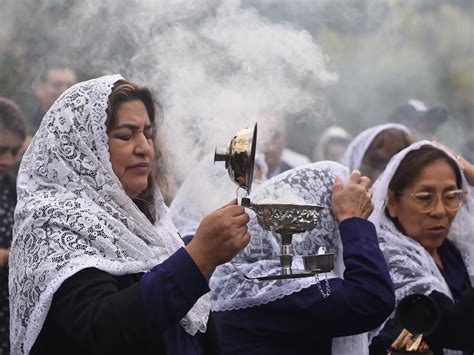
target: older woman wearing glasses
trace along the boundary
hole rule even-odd
[[[439,146],[427,141],[422,141],[411,145],[393,157],[373,187],[375,209],[370,219],[376,226],[381,248],[387,261],[395,289],[397,302],[414,293],[429,295],[435,302],[440,312],[440,321],[432,333],[424,337],[434,354],[443,354],[444,349],[454,349],[459,354],[474,351],[474,290],[471,285],[474,278],[474,200],[467,190],[474,180],[473,165]],[[384,354],[402,329],[393,316],[376,333],[371,345],[371,354]]]

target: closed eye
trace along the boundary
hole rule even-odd
[[[149,126],[145,128],[144,133],[145,137],[150,140],[154,138],[154,128],[153,126]]]
[[[433,199],[433,193],[427,192],[423,192],[415,194],[415,198],[421,201],[428,201]]]
[[[465,194],[465,191],[461,190],[452,190],[454,191],[449,191],[444,194],[444,198],[454,200],[463,198]]]

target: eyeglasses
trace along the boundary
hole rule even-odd
[[[433,210],[436,206],[438,204],[439,194],[432,192],[428,192],[427,191],[423,192],[406,194],[413,198],[416,205],[418,207],[420,212],[429,212]],[[461,206],[467,195],[467,191],[459,189],[455,190],[447,191],[441,194],[441,199],[445,209],[447,210],[454,211],[458,210]]]

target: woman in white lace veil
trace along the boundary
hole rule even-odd
[[[324,161],[292,169],[266,181],[254,189],[251,195],[253,203],[289,203],[318,205],[323,207],[317,227],[309,232],[293,236],[293,270],[303,269],[301,255],[316,254],[320,246],[335,254],[335,266],[333,272],[318,278],[312,277],[282,280],[260,281],[250,280],[242,276],[254,277],[280,273],[280,254],[279,237],[259,226],[253,214],[248,225],[252,238],[248,246],[229,263],[218,267],[211,278],[211,306],[217,317],[224,353],[260,353],[284,353],[289,343],[293,353],[325,353],[331,349],[331,338],[361,333],[372,328],[384,320],[390,311],[393,294],[385,263],[374,236],[374,254],[373,269],[380,284],[374,283],[374,289],[378,290],[380,298],[374,302],[372,311],[365,314],[365,319],[378,318],[371,326],[350,330],[354,323],[360,320],[350,318],[353,314],[348,311],[344,319],[339,319],[335,307],[345,308],[345,301],[341,301],[344,285],[343,277],[351,274],[350,270],[345,269],[344,260],[350,254],[350,247],[344,248],[339,230],[340,226],[333,211],[339,203],[332,196],[336,176],[341,177],[348,185],[349,173],[346,167],[334,162]],[[348,337],[334,338],[332,345],[332,354],[366,354],[368,350],[366,333]],[[292,314],[280,329],[271,324],[279,323],[270,321],[266,324],[262,315],[272,313],[272,306],[284,302],[282,309],[274,308],[273,313],[278,316]],[[312,304],[302,311],[301,323],[293,323],[300,313],[297,303],[290,303],[299,297]],[[360,187],[368,204],[371,198],[366,193],[368,179],[363,178]],[[308,330],[312,335],[297,331],[307,322],[307,317],[314,323]],[[245,328],[256,329],[256,344],[252,344],[252,331]],[[359,218],[352,218],[352,222],[371,224]],[[352,196],[349,192],[343,199],[349,205]],[[237,330],[241,327],[244,335],[240,337]],[[363,227],[358,231],[366,238]],[[346,228],[355,228],[344,221]],[[248,313],[239,319],[239,313]],[[320,311],[319,317],[311,313]],[[350,290],[345,296],[351,299]],[[358,248],[364,249],[362,241]],[[334,320],[341,323],[334,326]],[[379,309],[380,302],[385,304]],[[236,319],[231,317],[236,312]],[[360,174],[355,173],[360,180]],[[369,302],[370,295],[365,301]]]
[[[411,145],[393,157],[382,174],[373,186],[375,210],[370,217],[377,229],[380,245],[389,266],[391,276],[394,283],[397,302],[405,297],[414,293],[429,295],[438,292],[452,300],[458,299],[460,295],[453,295],[452,283],[448,283],[444,273],[453,270],[454,266],[444,259],[446,270],[444,271],[421,243],[403,233],[409,227],[404,220],[399,221],[389,217],[387,208],[390,194],[389,186],[400,165],[409,153],[411,161],[415,162],[414,153],[420,152],[418,156],[422,154],[426,157],[428,153],[427,146],[443,152],[444,155],[435,157],[435,161],[451,159],[451,167],[456,166],[458,172],[456,176],[457,188],[467,190],[469,185],[463,173],[463,166],[451,154],[439,146],[428,141],[421,141]],[[461,206],[457,211],[451,212],[452,223],[447,234],[447,239],[453,243],[450,253],[454,255],[460,254],[465,266],[456,271],[461,281],[460,292],[466,287],[466,283],[473,282],[474,278],[474,207],[472,194],[467,194]],[[412,165],[410,170],[416,171],[415,179],[423,168],[434,162],[423,160],[425,165],[416,167]],[[448,225],[440,216],[433,217],[431,224]],[[470,311],[472,315],[473,304],[471,300]],[[383,353],[371,350],[371,354]],[[438,247],[438,254],[441,255],[441,247]],[[424,222],[421,220],[417,223],[422,226]],[[380,336],[374,342],[382,341]],[[445,354],[462,352],[449,352],[445,350]],[[382,329],[378,329],[373,335],[377,334]],[[437,333],[438,340],[443,336]],[[464,326],[472,330],[466,323]],[[441,245],[446,246],[446,241]],[[397,190],[396,194],[402,192]],[[412,184],[414,180],[407,184]],[[388,330],[390,325],[386,325]]]
[[[205,267],[213,267],[230,259],[240,248],[233,250],[229,246],[213,247],[212,253],[220,254],[221,261],[214,258],[215,265],[207,265],[198,260],[206,260],[210,251],[198,253],[190,248],[185,250],[158,187],[154,184],[150,170],[159,168],[153,160],[158,154],[153,143],[155,124],[153,97],[148,89],[142,88],[127,107],[127,90],[132,86],[119,75],[111,75],[76,84],[61,95],[46,114],[38,131],[23,158],[18,177],[18,203],[15,213],[14,236],[10,261],[11,344],[13,354],[29,354],[41,332],[46,340],[43,350],[50,354],[62,353],[81,354],[97,351],[103,353],[111,351],[113,343],[124,352],[142,349],[150,339],[162,339],[156,331],[150,338],[146,322],[153,321],[153,299],[162,287],[167,292],[164,284],[157,284],[167,263],[176,262],[176,268],[202,279],[202,290],[191,290],[194,301],[178,317],[175,326],[190,336],[205,332],[209,316],[209,306]],[[74,287],[61,293],[62,287],[87,269],[96,270],[94,276],[109,277],[118,284],[128,276],[143,273],[148,283],[134,283],[124,290],[118,289],[102,299],[100,293],[92,295],[91,303],[116,301],[117,313],[112,312],[107,320],[102,322],[99,303],[90,323],[81,318],[65,320],[66,324],[55,324],[55,319],[63,315],[59,311],[53,320],[47,317],[56,297],[68,297],[68,293],[76,292]],[[218,220],[228,220],[230,215],[245,214],[241,206],[227,206],[200,225],[218,229],[219,233],[207,230],[205,234],[214,238],[224,244],[232,237]],[[135,168],[136,179],[127,180],[112,161],[111,140],[116,146],[127,147],[132,141],[134,162],[120,161],[125,170]],[[128,107],[122,117],[107,104],[116,84],[125,88],[117,96],[124,95],[125,99],[116,103],[118,109]],[[94,333],[101,327],[95,321],[116,325],[121,336],[108,335],[110,339]],[[124,133],[111,135],[117,128],[107,126],[109,108],[119,123],[125,116]],[[144,177],[147,188],[137,195],[129,192],[127,183],[135,184]],[[130,313],[144,318],[122,322],[129,307],[135,307]],[[84,286],[76,301],[82,302],[87,293]],[[244,229],[245,222],[235,223],[235,217],[230,225]],[[82,329],[93,332],[87,339],[82,337]],[[145,192],[152,192],[153,200],[146,201]],[[134,103],[143,108],[137,116]],[[241,231],[233,237],[243,240]],[[143,329],[133,329],[137,324],[144,325]],[[177,260],[191,262],[182,266]],[[131,294],[136,296],[136,306],[131,298]],[[75,308],[72,300],[67,310]],[[53,334],[47,334],[48,329],[55,329]]]
[[[343,164],[349,167],[351,171],[356,169],[361,171],[363,175],[368,176],[374,183],[378,176],[383,170],[391,157],[409,145],[413,142],[413,138],[408,128],[402,124],[392,123],[387,123],[371,127],[358,134],[351,142],[344,153]]]

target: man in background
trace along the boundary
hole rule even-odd
[[[30,91],[18,95],[13,99],[23,110],[27,118],[29,132],[32,136],[37,131],[45,114],[58,97],[69,87],[76,83],[77,79],[75,70],[66,62],[61,59],[47,59],[41,66],[40,70],[33,83]]]
[[[260,131],[261,137],[261,142],[258,151],[263,153],[265,157],[265,161],[268,167],[267,176],[269,178],[295,167],[311,163],[311,160],[306,156],[297,152],[287,148],[287,134],[286,125],[283,119],[274,117],[270,117],[263,121]]]
[[[408,127],[417,140],[424,139],[433,140],[437,138],[435,136],[438,129],[443,123],[447,121],[449,116],[448,111],[446,108],[439,106],[434,106],[430,108],[422,101],[414,99],[410,99],[407,103],[396,108],[389,116],[389,122],[399,123]]]

